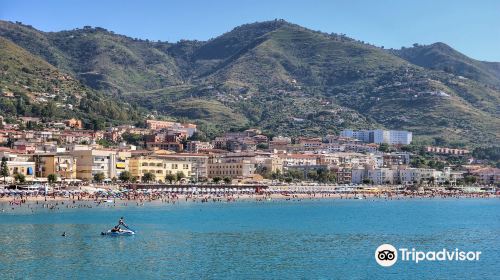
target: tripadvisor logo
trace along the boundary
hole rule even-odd
[[[393,265],[397,262],[399,256],[400,261],[417,263],[424,261],[479,261],[480,259],[481,251],[463,251],[458,249],[450,250],[444,249],[437,251],[419,251],[414,248],[410,249],[406,248],[399,248],[399,250],[390,244],[381,244],[375,251],[375,259],[378,264],[385,267],[389,267]]]
[[[375,254],[375,258],[378,264],[382,266],[387,267],[394,265],[397,261],[398,257],[397,251],[395,247],[389,244],[382,244],[376,249]]]

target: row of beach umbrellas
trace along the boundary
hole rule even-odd
[[[164,192],[171,193],[245,193],[252,192],[256,191],[252,188],[196,188],[190,187],[192,188],[168,188],[146,189],[139,189],[135,192],[142,193]]]

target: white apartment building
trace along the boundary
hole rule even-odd
[[[399,179],[402,184],[412,184],[415,182],[419,183],[424,181],[427,182],[434,180],[434,183],[444,183],[447,179],[445,175],[442,171],[438,171],[434,169],[420,168],[409,168],[405,169],[399,169]]]
[[[373,143],[380,144],[384,143],[393,145],[400,144],[406,145],[411,144],[412,140],[412,133],[407,131],[387,130],[379,130],[345,130],[341,131],[341,136],[344,137],[354,138],[367,143]]]

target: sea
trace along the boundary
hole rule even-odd
[[[398,200],[371,199],[359,200],[325,199],[321,200],[285,200],[194,203],[186,202],[171,204],[156,202],[139,205],[132,203],[126,206],[120,203],[88,208],[66,208],[67,204],[51,210],[34,204],[13,209],[7,204],[1,204],[0,221],[0,279],[500,279],[500,199],[427,199],[421,198]],[[376,250],[380,244],[390,244],[399,250],[403,248],[424,252],[446,250],[481,252],[479,260],[403,261],[400,253],[395,264],[386,268],[376,262]],[[134,236],[101,236],[102,232],[114,227],[122,215],[129,227],[137,232]]]

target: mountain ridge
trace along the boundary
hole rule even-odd
[[[445,138],[451,142],[478,143],[498,143],[500,91],[497,85],[496,74],[500,64],[473,60],[445,45],[434,44],[430,47],[418,46],[397,50],[386,50],[339,34],[318,32],[284,21],[276,20],[242,25],[208,41],[183,40],[176,43],[137,40],[99,28],[86,28],[68,31],[46,33],[14,24],[0,21],[0,36],[7,37],[20,46],[76,76],[82,83],[100,93],[161,115],[185,118],[197,122],[208,129],[217,131],[230,129],[232,125],[239,127],[257,126],[270,133],[316,135],[335,133],[344,128],[382,127],[413,130],[417,139],[425,142],[437,138]],[[439,58],[428,63],[428,57]]]

